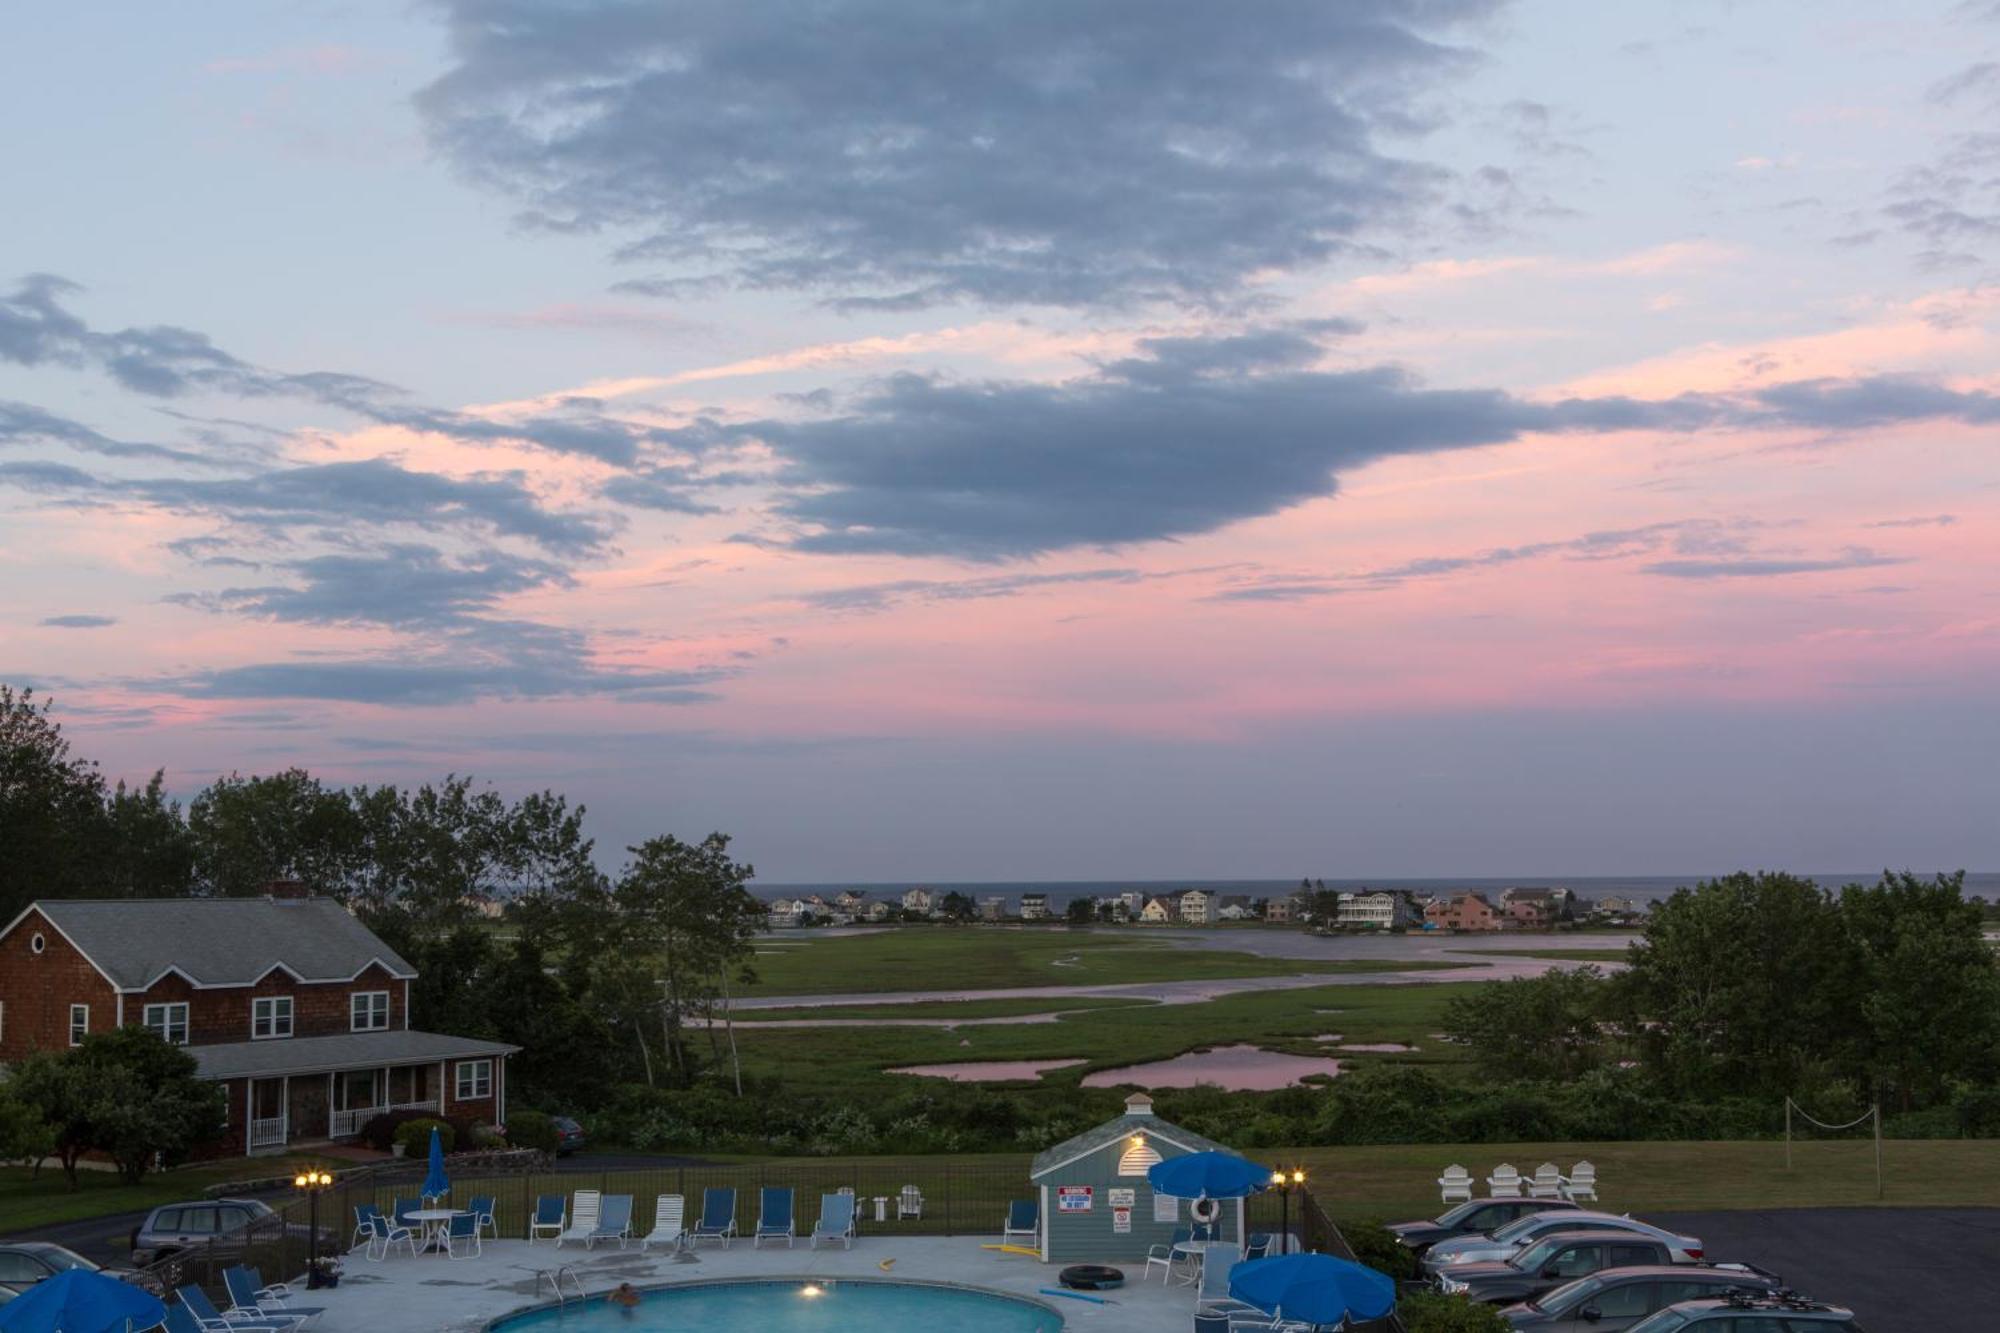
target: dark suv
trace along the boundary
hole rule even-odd
[[[1720,1297],[1731,1290],[1767,1294],[1778,1290],[1779,1278],[1749,1265],[1698,1267],[1686,1265],[1624,1267],[1606,1270],[1572,1281],[1527,1302],[1504,1308],[1501,1312],[1513,1328],[1548,1333],[1619,1333],[1655,1311],[1683,1302]]]
[[[1447,1293],[1464,1294],[1471,1302],[1509,1305],[1537,1297],[1575,1279],[1609,1269],[1639,1265],[1664,1266],[1673,1264],[1673,1254],[1665,1243],[1645,1235],[1599,1230],[1551,1232],[1531,1242],[1505,1261],[1456,1264],[1437,1275],[1438,1286]]]
[[[1391,1224],[1387,1229],[1403,1244],[1420,1254],[1437,1241],[1474,1233],[1487,1234],[1522,1216],[1553,1210],[1576,1210],[1577,1205],[1567,1200],[1522,1198],[1518,1199],[1476,1199],[1461,1203],[1432,1219]]]
[[[1740,1295],[1724,1299],[1684,1302],[1662,1310],[1629,1328],[1628,1333],[1864,1333],[1850,1310],[1809,1301],[1787,1292],[1763,1296]]]
[[[240,1259],[252,1242],[275,1240],[282,1226],[285,1235],[303,1248],[312,1228],[302,1223],[281,1223],[270,1206],[258,1200],[226,1198],[164,1205],[154,1209],[132,1233],[132,1263],[143,1268],[183,1251],[196,1251],[220,1259]],[[338,1253],[345,1247],[338,1231],[322,1226],[318,1246],[324,1253]]]

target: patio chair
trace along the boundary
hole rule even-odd
[[[1579,1161],[1563,1182],[1562,1196],[1573,1201],[1586,1199],[1597,1202],[1598,1197],[1595,1187],[1596,1174],[1594,1165],[1587,1161]]]
[[[811,1248],[816,1249],[820,1240],[839,1240],[845,1248],[851,1248],[855,1236],[854,1195],[835,1193],[822,1195],[819,1220],[815,1223],[810,1239]]]
[[[703,1239],[721,1240],[725,1250],[737,1233],[735,1218],[736,1192],[733,1187],[710,1187],[704,1190],[702,1215],[690,1236],[690,1246]]]
[[[1194,1235],[1191,1228],[1183,1226],[1175,1229],[1169,1242],[1154,1244],[1148,1248],[1141,1282],[1150,1277],[1151,1268],[1157,1264],[1163,1268],[1163,1283],[1171,1281],[1172,1265],[1176,1260],[1175,1247],[1190,1241]]]
[[[1273,1251],[1274,1238],[1271,1233],[1250,1233],[1244,1249],[1244,1260],[1269,1257]]]
[[[466,1211],[470,1212],[476,1219],[482,1236],[490,1232],[492,1239],[499,1239],[495,1214],[496,1196],[475,1196],[468,1202]]]
[[[1521,1198],[1523,1194],[1522,1180],[1515,1168],[1510,1164],[1503,1163],[1497,1167],[1487,1180],[1490,1195],[1495,1198]]]
[[[251,1333],[287,1333],[298,1328],[300,1320],[285,1318],[264,1318],[243,1312],[234,1317],[223,1315],[197,1284],[189,1283],[176,1288],[175,1294],[199,1327],[207,1333],[227,1333],[228,1329]]]
[[[922,1192],[917,1186],[910,1184],[903,1187],[898,1197],[897,1208],[897,1220],[922,1218],[924,1198]]]
[[[480,1233],[480,1222],[477,1215],[469,1211],[463,1211],[455,1214],[449,1219],[445,1235],[448,1258],[453,1260],[470,1257],[478,1257],[482,1252]]]
[[[633,1196],[627,1194],[603,1195],[598,1222],[586,1239],[586,1249],[593,1249],[597,1240],[616,1240],[622,1251],[630,1238]]]
[[[794,1238],[793,1210],[794,1192],[791,1187],[764,1187],[760,1192],[760,1214],[753,1236],[753,1249],[761,1246],[762,1239],[783,1239],[789,1249]]]
[[[371,1232],[364,1255],[371,1261],[379,1262],[387,1258],[391,1250],[397,1245],[405,1246],[413,1258],[417,1255],[416,1232],[410,1227],[401,1225],[378,1212],[369,1219]]]
[[[1441,1193],[1441,1202],[1448,1203],[1471,1200],[1474,1181],[1469,1171],[1460,1164],[1451,1164],[1437,1180]]]
[[[283,1304],[281,1300],[263,1289],[256,1271],[239,1265],[224,1270],[225,1288],[231,1302],[231,1309],[222,1313],[225,1320],[241,1316],[271,1319],[296,1319],[298,1327],[310,1322],[325,1312],[324,1307],[296,1307]]]
[[[600,1190],[579,1190],[574,1193],[570,1216],[570,1225],[557,1236],[556,1244],[558,1250],[565,1241],[587,1242],[596,1229],[598,1222],[601,1198]]]
[[[350,1250],[360,1245],[366,1245],[372,1234],[369,1223],[369,1218],[382,1216],[379,1207],[372,1203],[354,1205],[353,1210],[356,1224],[350,1240]]]
[[[685,1205],[683,1197],[677,1194],[657,1195],[653,1228],[640,1241],[642,1253],[653,1243],[660,1243],[675,1251],[682,1247],[685,1237],[684,1223]]]
[[[559,1240],[565,1228],[565,1201],[562,1195],[537,1195],[534,1211],[528,1223],[528,1243],[532,1244],[538,1237],[548,1236]]]
[[[262,1276],[261,1269],[254,1265],[246,1264],[240,1266],[247,1275],[252,1289],[259,1300],[274,1299],[281,1302],[289,1300],[296,1293],[291,1283],[283,1282],[265,1283]]]
[[[423,1203],[417,1199],[397,1197],[394,1202],[390,1215],[395,1225],[402,1227],[416,1229],[408,1214],[421,1208]]]
[[[1010,1201],[1007,1217],[1003,1227],[1002,1244],[1014,1244],[1022,1242],[1039,1243],[1039,1222],[1038,1201],[1031,1199]]]
[[[1561,1197],[1563,1178],[1558,1168],[1551,1162],[1544,1162],[1536,1170],[1532,1178],[1527,1181],[1528,1194],[1530,1198],[1543,1199],[1555,1199]]]

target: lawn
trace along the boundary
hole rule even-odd
[[[1425,970],[1457,966],[1433,961],[1322,961],[1263,957],[1247,953],[1177,946],[1169,940],[1064,928],[929,927],[886,930],[850,935],[798,935],[807,945],[760,953],[754,964],[759,977],[748,994],[788,995],[961,989],[974,990],[1056,985],[1101,985],[1324,973]]]
[[[738,1024],[777,1020],[822,1019],[944,1020],[953,1021],[1148,1005],[1152,1000],[1096,996],[995,998],[970,1001],[921,1001],[877,1004],[792,1006],[764,1009],[738,1009],[734,1015]]]
[[[114,1171],[80,1170],[78,1189],[69,1191],[59,1168],[51,1161],[35,1180],[27,1167],[0,1167],[0,1235],[98,1216],[147,1209],[158,1205],[201,1197],[207,1188],[254,1175],[259,1177],[283,1175],[294,1169],[294,1158],[270,1157],[248,1162],[241,1158],[150,1174],[138,1186],[126,1185]]]
[[[1457,953],[1520,959],[1524,957],[1577,962],[1625,962],[1629,955],[1626,949],[1594,948],[1570,948],[1553,947],[1528,949],[1453,949]]]

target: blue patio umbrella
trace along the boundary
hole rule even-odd
[[[18,1297],[0,1308],[0,1329],[10,1333],[128,1333],[153,1327],[166,1318],[165,1304],[142,1288],[85,1269],[71,1268],[34,1284]]]
[[[1147,1179],[1156,1193],[1178,1198],[1201,1199],[1225,1199],[1245,1197],[1264,1188],[1271,1178],[1272,1171],[1228,1152],[1203,1151],[1163,1160],[1148,1168]]]
[[[1238,1263],[1229,1275],[1229,1296],[1289,1321],[1338,1326],[1349,1320],[1367,1321],[1385,1316],[1395,1307],[1395,1283],[1388,1276],[1354,1262],[1319,1253],[1299,1253]]]
[[[439,1130],[434,1126],[431,1132],[428,1154],[428,1170],[421,1192],[425,1198],[437,1198],[446,1195],[450,1188],[444,1165],[444,1155]]]

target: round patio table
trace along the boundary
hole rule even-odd
[[[425,1241],[422,1250],[443,1252],[447,1250],[446,1234],[451,1219],[463,1213],[467,1210],[443,1208],[427,1208],[408,1211],[403,1214],[405,1218],[423,1225]]]
[[[1185,1267],[1179,1280],[1184,1285],[1194,1285],[1200,1283],[1207,1249],[1216,1242],[1188,1240],[1176,1243],[1171,1247],[1171,1257],[1176,1260],[1184,1258],[1189,1261]],[[1171,1274],[1172,1263],[1168,1267]]]

